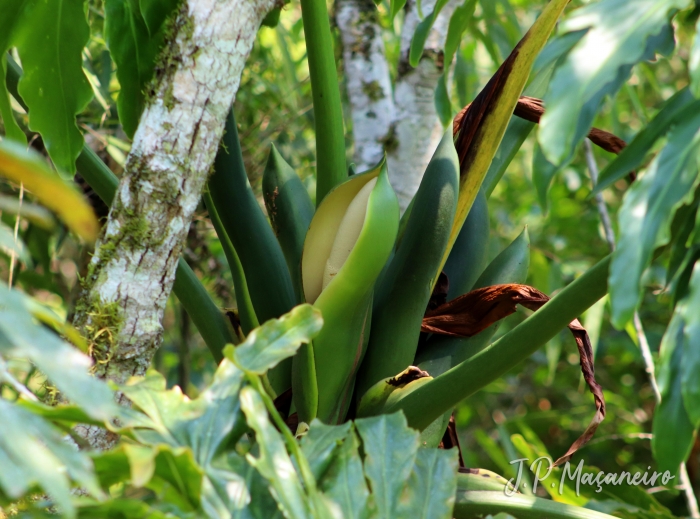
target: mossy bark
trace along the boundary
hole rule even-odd
[[[276,0],[185,0],[173,22],[170,36],[156,68],[156,76],[150,88],[147,102],[102,236],[97,245],[77,308],[74,323],[88,339],[96,376],[122,383],[132,376],[144,374],[162,340],[162,317],[173,283],[177,264],[186,234],[213,162],[223,132],[225,120],[238,88],[242,70],[263,17],[275,6]],[[87,428],[81,432],[95,448],[109,448],[115,440],[102,430]]]

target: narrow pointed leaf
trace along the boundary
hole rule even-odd
[[[681,390],[686,411],[690,421],[696,429],[700,427],[700,306],[700,265],[696,264],[689,285],[690,289],[687,300],[683,305],[683,317],[685,322],[682,359],[682,363],[680,367]]]
[[[673,44],[672,31],[669,27],[670,18],[675,11],[689,5],[689,0],[640,0],[632,3],[625,0],[605,0],[576,10],[562,22],[561,31],[567,33],[589,29],[556,71],[545,99],[548,109],[543,118],[539,138],[545,157],[555,165],[562,165],[572,154],[577,144],[584,138],[605,95],[613,96],[630,75],[632,67],[640,61],[653,58],[657,51],[667,51]]]
[[[10,100],[5,81],[7,63],[7,58],[2,46],[2,42],[0,42],[0,119],[2,120],[6,137],[22,144],[27,144],[26,136],[19,126],[15,118],[13,110],[10,103]],[[0,33],[4,29],[0,27]]]
[[[621,233],[618,247],[614,254],[610,274],[610,294],[613,324],[619,328],[623,327],[631,318],[641,299],[641,278],[650,261],[655,248],[668,242],[670,238],[670,224],[676,209],[692,197],[694,187],[698,181],[697,149],[700,142],[700,115],[696,112],[686,113],[669,135],[667,145],[654,160],[645,173],[627,191],[618,217]]]

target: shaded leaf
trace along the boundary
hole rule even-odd
[[[121,88],[117,101],[117,105],[120,121],[125,133],[132,138],[145,105],[147,85],[153,76],[157,57],[164,41],[165,32],[163,22],[178,3],[172,0],[105,0],[105,37],[113,59],[117,66],[117,75]]]
[[[408,519],[451,519],[452,515],[457,487],[457,449],[444,450],[440,449],[419,449],[416,456],[415,462],[396,517]]]
[[[308,304],[304,304],[296,307],[279,319],[271,319],[250,333],[244,342],[234,348],[229,346],[225,351],[225,355],[236,363],[244,371],[262,375],[285,359],[294,355],[302,343],[308,343],[316,336],[323,326],[323,320],[319,310]]]
[[[476,289],[445,304],[426,314],[421,328],[423,332],[459,337],[471,337],[484,330],[496,322],[515,312],[517,303],[535,312],[550,299],[546,295],[530,286],[517,284],[503,284]],[[577,450],[588,442],[605,416],[605,405],[602,389],[595,379],[592,349],[588,335],[577,318],[568,325],[576,341],[579,353],[582,373],[586,382],[594,396],[596,407],[596,414],[582,435],[574,442],[565,455],[556,460],[555,465],[559,465],[567,461]]]
[[[18,184],[22,184],[29,191],[45,206],[54,211],[72,231],[92,243],[96,240],[99,229],[99,225],[92,208],[78,190],[72,185],[63,180],[48,168],[45,161],[35,152],[27,150],[20,144],[5,140],[0,143],[0,176]]]
[[[656,247],[668,243],[670,236],[669,229],[675,210],[684,203],[692,199],[693,188],[697,183],[697,151],[700,140],[700,116],[697,111],[685,114],[669,134],[667,145],[657,156],[644,174],[630,187],[625,196],[618,216],[620,235],[618,247],[613,256],[609,278],[609,285],[613,324],[620,329],[631,319],[641,300],[641,277],[651,260],[652,253]]]
[[[431,13],[419,22],[412,37],[409,52],[409,62],[411,66],[415,68],[418,64],[422,55],[426,40],[435,21],[442,8],[447,4],[447,0],[437,0]]]
[[[682,317],[677,311],[674,315],[663,337],[660,349],[657,380],[661,394],[661,402],[654,412],[652,428],[653,435],[652,444],[652,451],[660,471],[669,471],[672,475],[677,473],[680,463],[686,460],[692,447],[694,431],[683,402],[681,377],[683,357],[684,325]]]
[[[7,58],[1,43],[0,41],[0,118],[3,123],[6,138],[26,145],[27,139],[24,133],[19,126],[15,118],[13,110],[10,103],[10,99],[5,80],[6,72],[6,64]],[[0,11],[3,12],[3,17],[7,15],[1,6]],[[0,33],[4,29],[0,26]],[[15,3],[19,5],[20,1]]]
[[[685,321],[682,360],[680,368],[681,390],[683,401],[688,417],[695,428],[700,427],[700,263],[696,263],[689,284],[689,293],[686,301],[682,305],[684,323]]]
[[[690,89],[692,93],[696,98],[700,98],[700,20],[698,20],[695,30],[695,34],[690,53],[688,65],[691,82],[690,83]]]
[[[31,257],[25,245],[19,236],[15,239],[14,230],[0,221],[0,250],[10,256],[14,253],[14,258],[26,265],[32,265]]]
[[[75,173],[75,160],[82,150],[83,138],[76,124],[75,115],[83,111],[94,95],[82,68],[82,52],[89,38],[90,31],[86,18],[82,0],[34,0],[26,21],[16,32],[16,42],[25,72],[19,82],[19,92],[29,108],[29,128],[40,133],[52,160],[59,170],[71,174]],[[47,53],[47,49],[61,50]]]
[[[584,138],[605,95],[614,95],[629,76],[633,66],[640,61],[653,58],[656,52],[668,50],[673,44],[672,29],[668,26],[672,12],[689,4],[689,0],[640,0],[633,2],[625,0],[604,0],[578,9],[562,22],[561,29],[564,34],[589,29],[568,54],[565,60],[555,72],[545,99],[548,109],[542,120],[539,141],[548,160],[556,165],[562,165],[572,154],[577,144]]]
[[[363,449],[365,454],[364,465],[365,474],[370,483],[379,519],[390,519],[395,517],[403,487],[410,474],[415,461],[418,448],[418,432],[407,428],[405,416],[401,412],[375,417],[355,420],[355,425],[363,443]]]

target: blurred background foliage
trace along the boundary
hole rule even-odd
[[[590,420],[591,398],[581,378],[575,343],[566,330],[521,365],[460,405],[455,418],[467,466],[488,468],[509,477],[516,475],[509,461],[521,457],[518,445],[546,446],[554,458],[563,452]],[[494,257],[527,226],[531,237],[531,257],[528,283],[551,295],[609,252],[591,190],[591,180],[582,152],[553,182],[548,195],[548,211],[540,206],[532,178],[535,135],[533,131],[489,199],[491,226],[490,257]],[[235,107],[246,167],[252,186],[259,194],[261,175],[272,142],[302,178],[313,198],[314,194],[314,120],[300,9],[297,3],[285,6],[277,28],[262,27],[243,75]],[[609,472],[645,470],[653,465],[650,438],[654,399],[633,329],[618,332],[609,323],[609,307],[604,299],[582,317],[596,348],[597,378],[604,390],[609,412],[593,441],[580,452],[588,464]],[[0,275],[64,316],[70,311],[90,255],[60,225],[42,226],[2,206],[0,232],[5,237],[0,244]],[[473,20],[463,38],[453,71],[451,90],[455,107],[469,103],[528,28],[545,2],[541,0],[479,0]],[[631,80],[606,104],[593,124],[628,140],[654,116],[662,102],[688,83],[686,63],[699,7],[675,17],[677,40],[674,54],[635,66]],[[104,12],[100,0],[92,0],[88,9],[93,32],[83,60],[96,97],[78,120],[90,145],[118,175],[131,145],[119,126],[115,109],[119,85],[101,33]],[[216,365],[180,303],[172,296],[164,319],[165,339],[154,361],[170,386],[178,384],[192,398],[211,381]],[[185,257],[222,308],[236,307],[233,285],[223,252],[202,205],[189,231]],[[647,271],[645,300],[640,313],[654,355],[671,314],[671,302],[664,292],[666,253]],[[397,70],[401,14],[390,24],[387,0],[379,4],[388,60]],[[13,361],[11,369],[41,395],[44,379],[24,362]],[[622,180],[602,193],[614,219],[628,182]],[[697,493],[700,489],[700,446],[697,442],[687,466]],[[682,495],[665,490],[656,496],[676,513],[685,511]],[[17,117],[35,149],[44,151],[40,137],[28,131],[26,117]],[[19,200],[18,190],[3,182],[0,200]],[[500,327],[501,334],[527,316],[521,309]],[[612,157],[597,148],[593,151],[601,170]],[[336,30],[336,62],[342,83],[342,56]],[[3,397],[13,399],[11,386],[0,384]],[[352,155],[351,128],[347,128],[349,161]],[[345,96],[346,124],[352,124]],[[26,244],[22,252],[13,243]],[[98,214],[105,216],[96,199]]]

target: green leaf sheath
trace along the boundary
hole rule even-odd
[[[250,297],[244,272],[239,258],[237,253],[224,229],[213,202],[210,193],[204,192],[203,198],[216,233],[220,241],[228,262],[232,277],[237,305],[238,315],[244,335],[248,335],[251,331],[259,325]]]
[[[357,381],[357,393],[361,396],[370,387],[380,380],[397,374],[412,364],[420,334],[421,322],[430,297],[435,278],[453,223],[458,193],[459,164],[450,129],[443,137],[425,172],[414,201],[409,220],[399,246],[382,278],[382,286],[378,288],[372,319],[372,325],[367,351],[361,366]]]
[[[347,178],[347,169],[345,151],[345,140],[341,100],[328,13],[325,0],[302,0],[301,5],[313,101],[316,132],[317,187],[316,196],[317,207],[331,189],[342,182]]]
[[[486,347],[499,327],[499,323],[495,323],[473,337],[464,338],[435,335],[431,336],[425,345],[418,353],[415,360],[415,365],[428,372],[431,376],[436,377],[475,355]],[[526,228],[518,237],[493,260],[475,282],[465,291],[454,296],[457,297],[470,290],[505,283],[524,283],[527,277],[530,253],[530,243]],[[477,207],[476,202],[472,210]]]
[[[612,323],[620,329],[630,320],[641,299],[641,277],[651,261],[654,248],[667,244],[670,238],[670,225],[677,208],[692,199],[694,188],[698,182],[697,148],[700,143],[700,112],[687,112],[669,133],[667,146],[657,155],[644,174],[630,187],[625,195],[618,217],[620,233],[618,247],[614,254],[610,272],[610,296],[612,311]]]
[[[490,228],[487,201],[484,192],[480,191],[476,198],[467,218],[451,251],[443,270],[448,277],[449,285],[447,300],[451,300],[470,291],[476,280],[482,272],[487,263]]]
[[[564,163],[587,133],[605,95],[613,96],[629,77],[632,67],[640,61],[652,58],[657,51],[662,52],[673,49],[673,36],[669,24],[672,13],[690,4],[689,0],[642,0],[631,2],[624,0],[604,0],[577,10],[560,25],[563,33],[588,30],[567,56],[564,62],[557,68],[545,99],[547,110],[541,120],[539,140],[546,158],[556,166]]]
[[[173,290],[185,308],[218,364],[223,357],[223,349],[226,344],[234,342],[224,316],[211,297],[184,259],[180,258],[178,264]],[[117,189],[119,180],[97,155],[88,146],[84,146],[76,162],[79,173],[106,204],[111,204]],[[8,57],[8,72],[7,81],[8,89],[19,103],[24,106],[24,101],[17,91],[17,85],[22,74],[20,67]]]
[[[90,30],[85,15],[83,0],[36,0],[25,13],[14,33],[14,40],[23,63],[24,73],[19,83],[19,91],[29,107],[29,128],[40,133],[52,160],[59,170],[70,173],[75,173],[75,161],[83,146],[83,137],[76,123],[76,114],[82,112],[92,98],[92,90],[82,69],[82,52],[89,39]]]
[[[658,382],[661,395],[661,402],[654,412],[652,428],[653,435],[652,442],[652,452],[657,462],[659,471],[668,471],[672,474],[676,474],[681,463],[688,458],[694,440],[694,428],[683,402],[682,385],[682,370],[684,347],[684,318],[678,310],[674,315],[664,335],[660,348],[660,356],[658,366]]]
[[[590,196],[597,194],[628,174],[643,163],[647,153],[658,139],[667,133],[671,126],[681,117],[689,111],[695,112],[700,110],[700,102],[695,100],[688,89],[684,88],[667,100],[653,119],[637,133],[633,140],[629,143],[615,159],[610,162],[600,174],[598,181]]]
[[[237,129],[233,113],[230,113],[226,123],[225,134],[215,161],[214,170],[208,184],[209,192],[223,226],[239,257],[245,273],[251,298],[258,320],[262,323],[272,318],[276,318],[292,309],[295,302],[292,283],[282,251],[270,226],[260,208],[248,180],[242,158]]]
[[[297,301],[302,301],[301,259],[305,237],[314,213],[314,207],[306,189],[298,176],[272,144],[262,182],[262,189],[266,207],[272,226],[285,258],[293,284]]]
[[[526,358],[558,333],[605,294],[607,289],[607,274],[610,261],[610,255],[590,269],[560,292],[540,309],[522,323],[476,355],[415,390],[389,410],[403,410],[410,426],[421,430],[460,401],[505,373]]]
[[[290,310],[295,303],[293,286],[282,251],[267,220],[261,210],[249,183],[244,166],[234,115],[231,111],[227,119],[223,140],[215,160],[214,171],[208,182],[208,190],[225,231],[239,257],[245,276],[250,296],[258,320],[261,324],[270,319],[279,317]],[[291,359],[284,362],[268,374],[273,389],[278,395],[291,386]]]
[[[164,41],[165,33],[164,20],[178,3],[173,0],[150,0],[146,2],[135,0],[105,0],[105,37],[112,57],[117,67],[117,75],[121,88],[117,101],[117,105],[120,121],[125,133],[132,139],[137,127],[140,116],[144,108],[148,83],[153,77],[156,61]]]
[[[380,169],[361,175],[355,175],[329,195],[328,202],[320,206],[309,229],[304,251],[306,257],[307,246],[312,248],[323,229],[324,217],[332,213],[335,201],[343,198],[345,192],[357,188],[356,192],[372,178],[377,177],[377,182],[369,197],[363,226],[359,236],[347,259],[334,278],[322,291],[313,305],[321,310],[324,320],[324,327],[313,342],[315,365],[318,383],[318,418],[326,422],[342,421],[349,405],[354,385],[354,379],[366,348],[371,322],[372,295],[375,282],[391,253],[397,234],[399,219],[398,201],[389,183],[386,164],[382,164]]]
[[[557,502],[548,499],[518,494],[508,496],[502,491],[458,491],[453,515],[454,519],[476,519],[492,514],[506,513],[522,519],[613,519],[613,516],[584,508]]]

